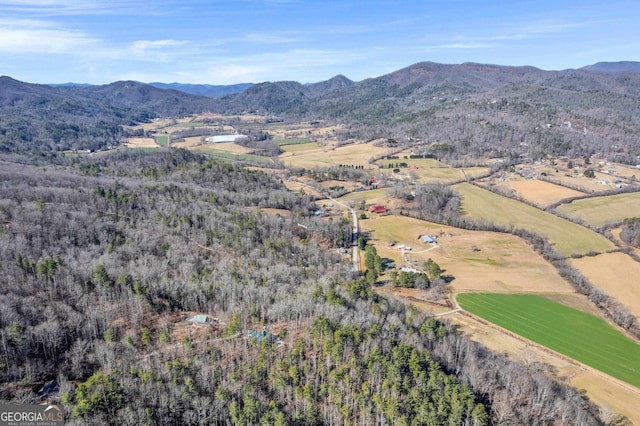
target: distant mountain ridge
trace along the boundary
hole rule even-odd
[[[191,85],[160,85],[166,88],[130,81],[98,86],[50,86],[25,83],[6,77],[0,77],[0,150],[11,151],[47,149],[55,150],[116,145],[121,139],[122,125],[143,122],[156,117],[179,117],[208,111],[223,114],[254,113],[298,120],[322,120],[347,124],[349,137],[365,139],[388,137],[439,145],[448,154],[540,159],[548,155],[588,156],[597,153],[614,153],[621,160],[634,163],[640,151],[640,73],[627,72],[635,63],[608,65],[597,64],[583,69],[548,71],[529,66],[504,66],[473,63],[447,64],[420,62],[388,74],[355,82],[341,75],[319,83],[304,84],[294,81],[267,82],[250,85],[240,92],[215,98],[183,92]],[[602,69],[622,70],[618,72],[597,71]]]
[[[192,84],[172,83],[168,84],[159,82],[153,82],[149,85],[163,89],[172,89],[196,95],[205,96],[213,98],[217,98],[232,94],[241,93],[253,85],[253,83],[245,83],[229,85]]]
[[[599,62],[595,64],[586,66],[580,69],[594,72],[611,73],[640,73],[640,62],[632,61],[620,61],[618,62]]]

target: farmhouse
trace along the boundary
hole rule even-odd
[[[239,134],[235,134],[231,135],[219,135],[207,137],[205,140],[206,142],[215,143],[235,142],[239,140],[247,139],[249,138],[245,135]]]
[[[435,244],[437,243],[434,237],[427,235],[423,235],[419,237],[423,242],[431,244]]]
[[[386,206],[382,205],[376,205],[369,207],[368,211],[372,213],[383,213],[387,212]]]

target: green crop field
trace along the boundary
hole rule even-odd
[[[462,183],[452,187],[462,195],[462,208],[465,213],[472,217],[490,221],[497,225],[524,229],[546,237],[558,252],[566,256],[574,254],[585,254],[591,251],[596,252],[604,252],[615,248],[615,245],[603,236],[589,229],[520,202],[491,192],[467,183]]]
[[[306,142],[308,143],[288,144],[279,144],[284,152],[300,152],[305,151],[320,150],[322,147],[315,142]],[[276,139],[275,143],[279,143]]]
[[[311,139],[307,138],[293,138],[283,139],[275,138],[271,140],[273,141],[272,142],[280,146],[295,145],[303,144],[307,144],[312,142]]]
[[[227,161],[246,161],[259,164],[260,165],[269,166],[273,166],[273,160],[267,157],[249,154],[237,154],[230,152],[221,150],[206,148],[201,148],[196,150],[211,157]]]
[[[458,295],[457,300],[462,308],[508,330],[635,386],[640,388],[640,345],[627,337],[600,318],[535,295],[516,295],[477,293],[468,293]]]
[[[603,226],[609,222],[620,222],[624,219],[640,215],[640,193],[628,193],[608,196],[596,197],[578,200],[559,206],[558,211],[569,216],[581,219],[593,226],[599,227]]]
[[[162,136],[156,136],[155,139],[156,143],[161,146],[166,148],[167,146],[168,148],[169,140],[169,136],[165,135],[160,135]]]

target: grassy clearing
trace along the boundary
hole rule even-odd
[[[480,231],[468,231],[403,216],[377,216],[360,221],[362,231],[370,233],[372,239],[369,244],[374,244],[379,254],[394,261],[398,265],[408,265],[404,258],[418,266],[430,258],[446,270],[445,274],[450,275],[455,278],[449,285],[454,292],[474,291],[523,292],[574,294],[574,290],[557,272],[552,266],[530,248],[528,244],[518,237],[509,234]],[[428,234],[439,237],[437,248],[418,240],[418,235]],[[409,245],[413,251],[403,254],[396,247],[401,244]],[[392,247],[388,246],[391,240],[397,244]]]
[[[505,182],[498,185],[501,189],[513,191],[515,195],[535,204],[541,207],[545,207],[566,198],[574,197],[584,195],[584,193],[548,182],[534,179],[530,180],[519,179]]]
[[[155,148],[159,147],[153,138],[137,137],[139,138],[128,138],[126,144],[127,147],[132,148]]]
[[[336,148],[326,147],[322,147],[315,143],[307,143],[309,144],[290,145],[286,145],[281,148],[286,152],[280,156],[281,160],[289,167],[311,168],[316,168],[336,166],[342,164],[357,166],[363,166],[367,170],[373,166],[368,162],[375,156],[383,155],[389,151],[389,148],[376,146],[371,143],[365,144],[365,143],[345,145]]]
[[[156,143],[161,146],[167,148],[169,144],[169,136],[167,135],[159,135],[161,136],[156,136],[155,139]]]
[[[245,161],[262,165],[273,165],[273,162],[270,158],[266,157],[248,154],[237,154],[226,151],[208,148],[200,148],[195,151],[201,152],[211,157],[224,160],[233,161]]]
[[[600,318],[554,302],[536,295],[514,295],[479,293],[460,294],[457,299],[462,308],[497,325],[628,383],[640,388],[640,346]]]
[[[600,227],[613,222],[620,222],[626,218],[640,216],[640,193],[628,193],[577,200],[570,203],[559,206],[558,211],[569,216],[583,220],[593,226]]]
[[[282,147],[283,146],[293,145],[306,144],[312,143],[311,139],[307,138],[296,138],[280,139],[276,138],[272,140],[272,142]]]
[[[559,253],[565,256],[569,256],[573,254],[585,254],[589,252],[604,252],[615,248],[615,245],[603,236],[589,229],[517,201],[499,195],[467,183],[463,183],[453,186],[462,196],[462,207],[465,213],[471,217],[490,221],[497,225],[508,227],[521,228],[545,236]]]
[[[435,159],[397,159],[389,160],[386,159],[375,162],[382,167],[381,172],[387,175],[393,175],[393,169],[400,163],[406,163],[408,167],[399,168],[401,174],[409,174],[414,176],[419,181],[423,183],[435,182],[436,181],[448,183],[465,180],[472,177],[475,178],[485,175],[490,169],[486,167],[453,168]]]
[[[284,152],[287,153],[296,152],[294,153],[321,150],[321,146],[314,142],[306,142],[308,143],[290,144],[279,144]]]
[[[631,313],[640,319],[640,264],[624,253],[607,253],[598,256],[575,259],[570,259],[570,263],[575,267],[593,283],[597,287],[602,290],[607,294],[615,298],[629,309]]]
[[[195,127],[203,127],[204,125],[204,123],[200,122],[185,122],[183,123],[179,123],[175,124],[175,127],[184,127],[188,128]]]

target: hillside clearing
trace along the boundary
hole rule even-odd
[[[603,236],[589,229],[530,206],[467,183],[462,183],[452,187],[462,195],[462,207],[465,214],[477,219],[482,219],[507,228],[521,228],[546,237],[549,241],[560,254],[567,256],[574,254],[585,254],[589,252],[603,252],[615,249],[615,245]]]
[[[144,138],[128,138],[125,146],[129,148],[158,148],[159,146],[153,138]]]
[[[503,183],[495,185],[501,189],[513,192],[514,196],[524,199],[540,207],[545,207],[566,198],[574,197],[584,195],[584,193],[545,181],[533,179],[527,180],[520,178],[516,180],[509,180]]]
[[[609,223],[614,223],[621,222],[626,218],[634,217],[640,214],[640,192],[629,193],[575,200],[569,203],[559,206],[557,210],[566,215],[582,220],[595,227],[601,227]]]
[[[573,288],[559,276],[555,269],[539,255],[534,252],[525,241],[513,235],[493,232],[462,230],[407,217],[389,215],[360,221],[362,231],[370,233],[372,238],[369,244],[374,244],[380,256],[391,259],[399,266],[408,264],[405,259],[418,267],[431,258],[445,270],[445,274],[455,277],[449,285],[454,292],[475,291],[523,292],[574,293]],[[438,247],[421,242],[418,237],[425,234],[438,236]],[[403,253],[396,248],[400,243],[412,247],[412,252]],[[394,247],[389,246],[390,241],[396,242]]]
[[[633,315],[640,320],[640,264],[624,253],[608,253],[595,256],[568,260],[575,267],[597,287],[616,299],[630,310]]]

